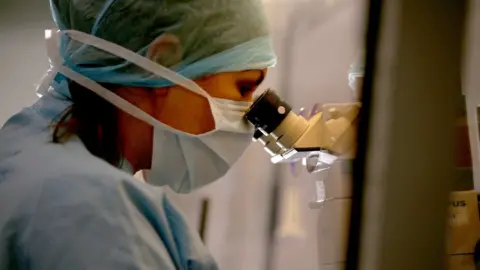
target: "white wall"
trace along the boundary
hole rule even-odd
[[[13,114],[22,108],[29,105],[37,98],[35,94],[35,85],[47,69],[48,65],[43,39],[44,33],[44,29],[52,27],[49,8],[48,1],[24,0],[17,0],[13,1],[3,1],[0,10],[0,81],[1,85],[0,110],[0,126]]]

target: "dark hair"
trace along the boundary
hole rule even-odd
[[[73,81],[70,81],[69,88],[73,104],[66,110],[62,114],[58,122],[55,123],[55,127],[53,133],[53,143],[60,143],[65,142],[71,135],[77,135],[92,154],[106,161],[114,166],[119,166],[121,161],[122,156],[120,138],[118,130],[118,110],[111,104],[90,90],[85,88]],[[113,85],[102,85],[108,89],[112,89]]]

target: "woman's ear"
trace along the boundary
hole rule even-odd
[[[166,67],[170,67],[179,63],[182,59],[183,55],[183,51],[181,46],[180,41],[176,36],[172,34],[164,33],[153,41],[148,49],[146,57],[153,61],[158,63]]]

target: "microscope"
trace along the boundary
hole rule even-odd
[[[307,172],[317,174],[311,179],[315,179],[314,196],[314,200],[308,203],[312,214],[317,216],[317,239],[318,264],[323,269],[344,269],[346,259],[345,255],[348,241],[348,228],[350,215],[351,197],[351,186],[350,165],[355,156],[356,146],[356,126],[358,121],[361,103],[324,104],[317,113],[308,119],[292,111],[291,107],[272,90],[268,90],[257,98],[246,113],[244,118],[256,128],[252,139],[256,142],[262,144],[264,149],[271,157],[271,162],[275,164],[302,162]],[[282,223],[279,228],[280,231],[288,227],[291,234],[295,224],[290,219],[290,223]]]
[[[328,169],[339,158],[353,158],[356,150],[356,126],[361,105],[358,103],[325,104],[320,112],[316,114],[308,120],[294,113],[291,107],[273,91],[269,89],[256,99],[245,115],[245,119],[255,127],[253,140],[262,144],[266,152],[271,155],[271,162],[275,164],[285,162],[291,163],[301,161],[309,173],[315,173]]]

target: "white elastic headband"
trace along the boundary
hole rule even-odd
[[[83,86],[94,92],[101,97],[105,99],[118,108],[130,114],[138,119],[155,126],[161,126],[175,132],[181,132],[170,127],[162,123],[150,115],[94,81],[63,65],[64,59],[59,55],[60,35],[63,33],[68,34],[71,38],[81,42],[98,48],[123,58],[151,72],[156,75],[167,79],[187,89],[204,97],[209,101],[211,112],[216,124],[222,123],[223,129],[238,132],[251,132],[251,128],[246,126],[242,129],[238,129],[239,125],[227,125],[230,123],[221,112],[220,107],[233,106],[227,102],[218,102],[214,99],[204,90],[193,81],[133,52],[118,45],[96,37],[74,30],[58,31],[46,30],[45,35],[47,43],[47,53],[52,67],[47,74],[39,88],[46,89],[45,84],[50,82],[56,72],[59,72]],[[185,135],[194,136],[199,136],[183,132]],[[200,135],[206,135],[214,131],[212,131]],[[244,102],[237,102],[240,104],[248,104]]]

